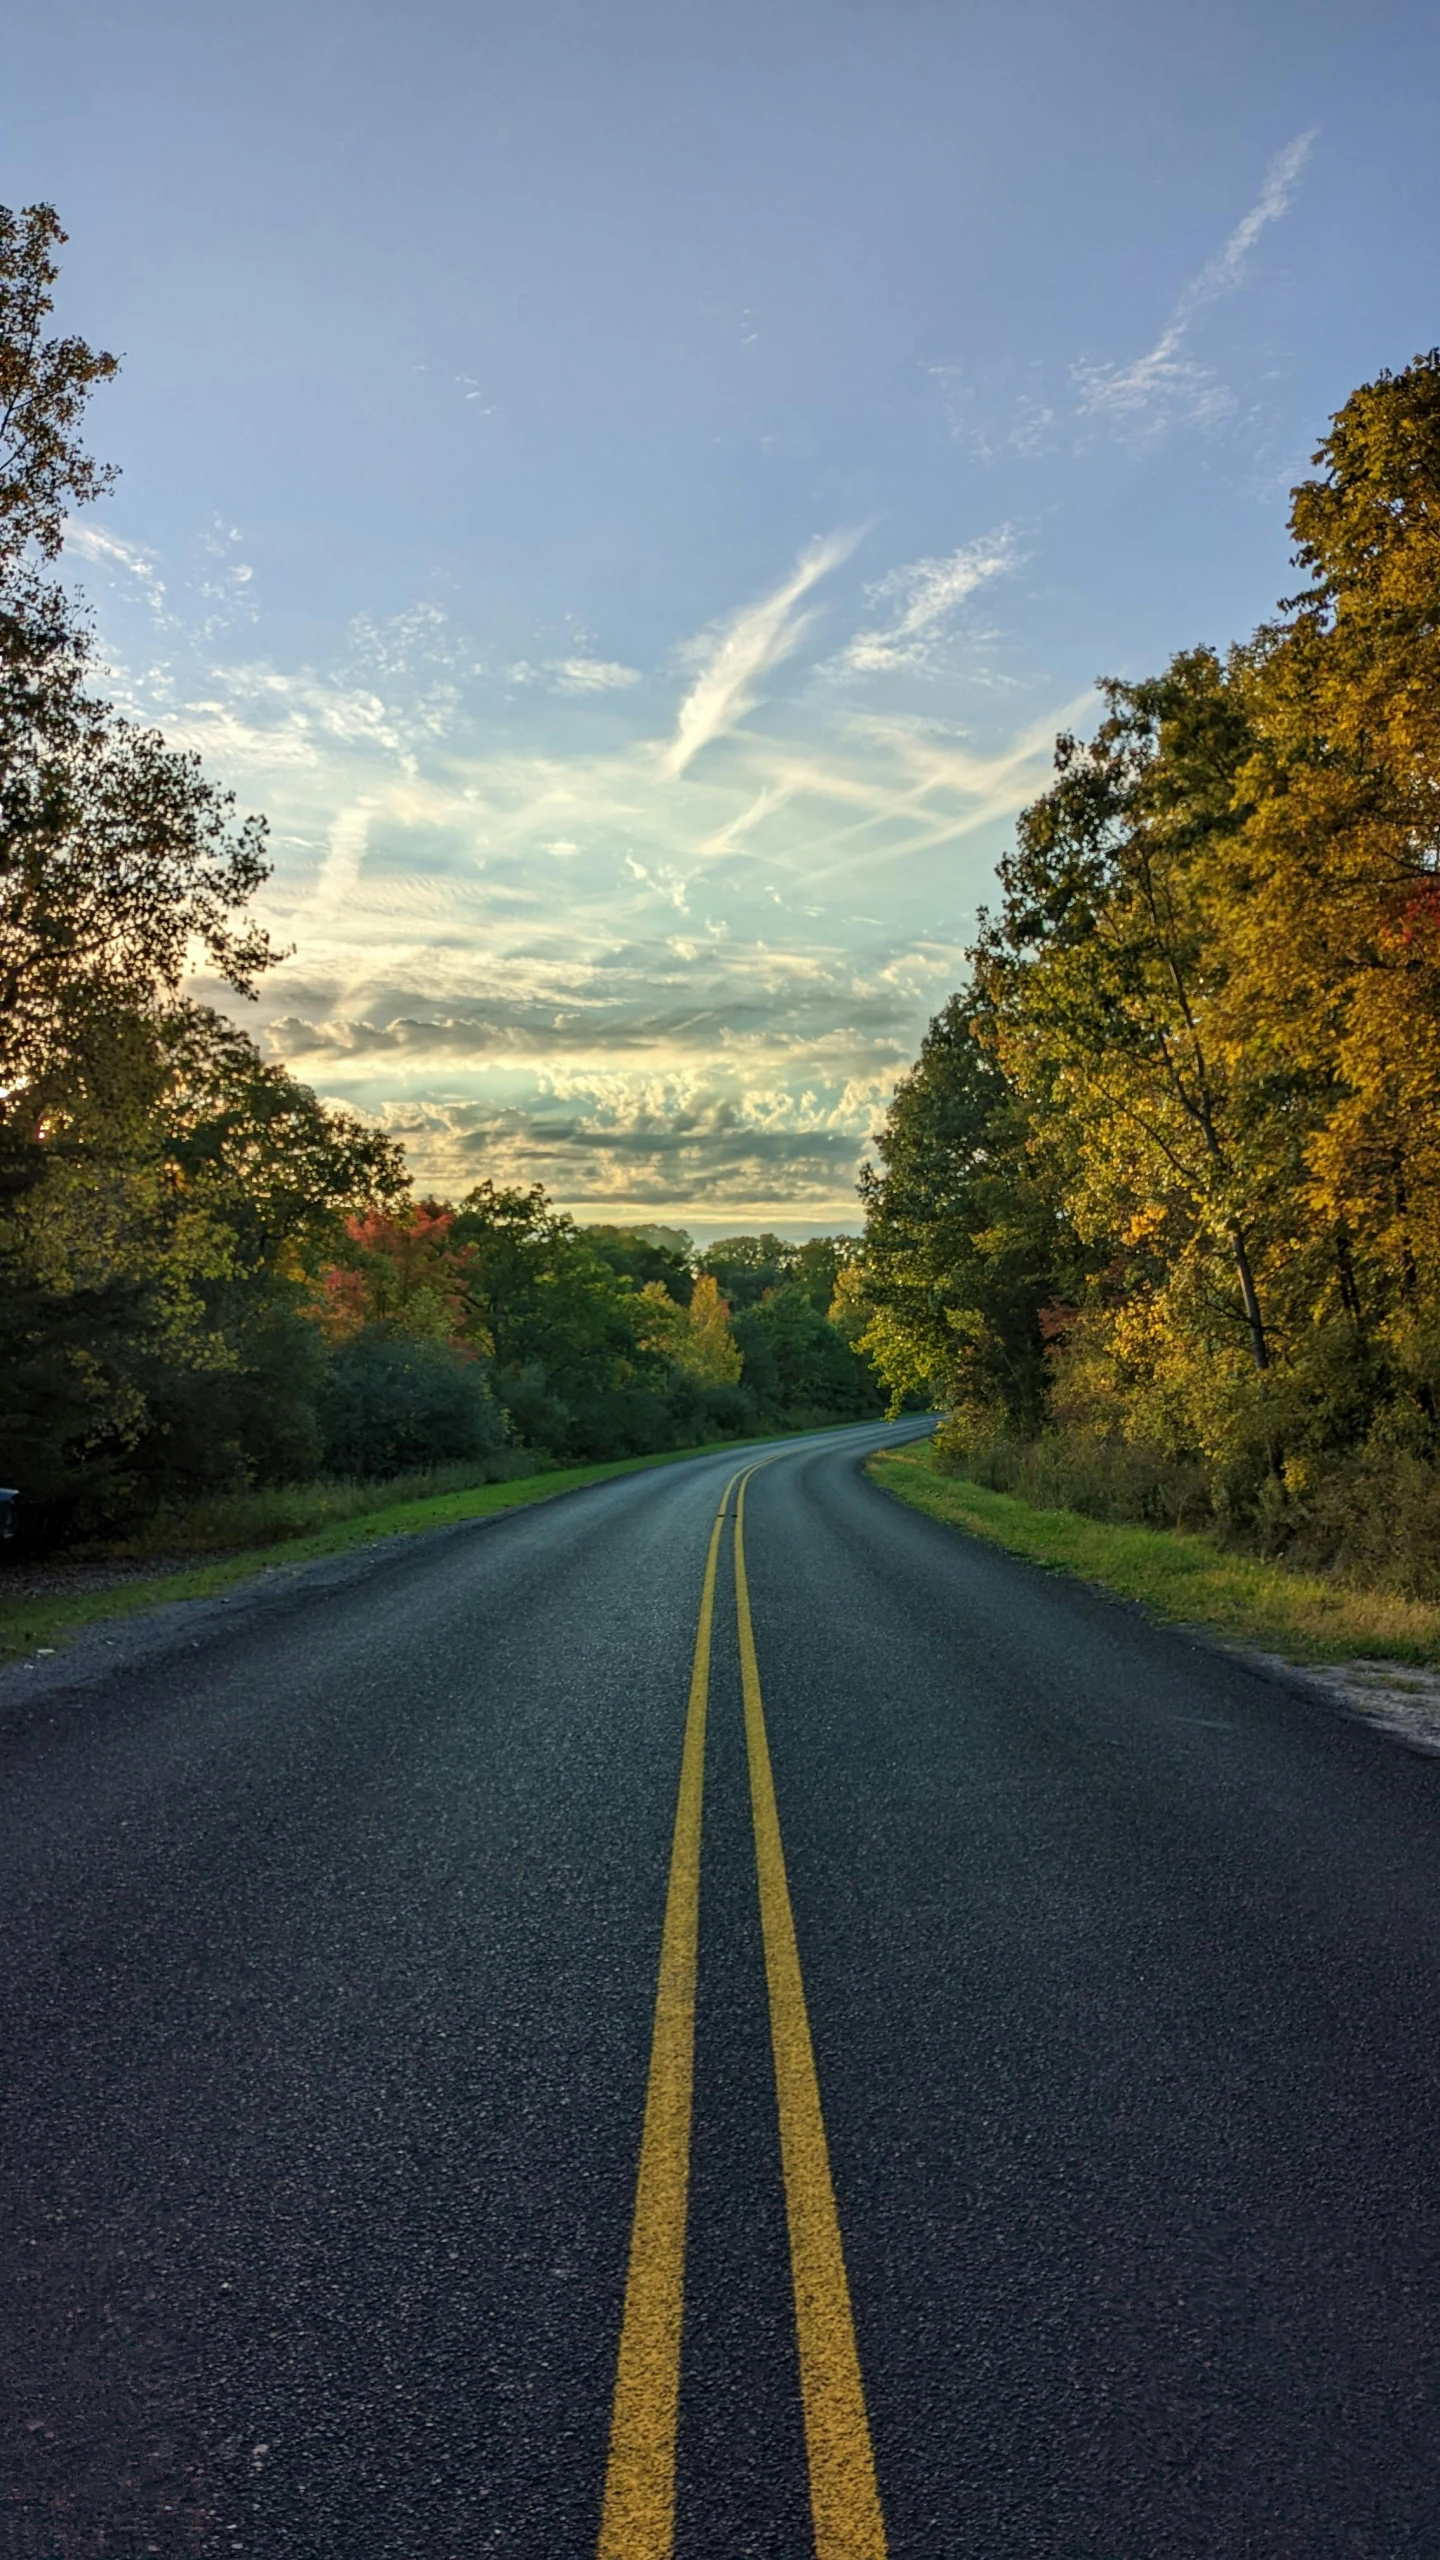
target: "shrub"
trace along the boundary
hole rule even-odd
[[[480,1365],[443,1342],[408,1339],[369,1329],[334,1349],[320,1407],[326,1468],[335,1474],[377,1478],[410,1469],[480,1458],[503,1445],[503,1425]]]

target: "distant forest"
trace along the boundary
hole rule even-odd
[[[932,1024],[917,1066],[898,1091],[863,1184],[868,1216],[862,1287],[872,1314],[862,1340],[892,1386],[943,1405],[949,1463],[992,1484],[1110,1517],[1217,1526],[1229,1539],[1419,1595],[1440,1596],[1440,351],[1356,390],[1332,422],[1290,507],[1298,591],[1248,641],[1184,651],[1153,679],[1108,683],[1095,736],[1058,740],[1053,786],[1022,814],[964,984]]]
[[[248,913],[267,872],[264,821],[241,818],[192,757],[118,715],[99,692],[90,627],[52,574],[68,515],[110,485],[79,441],[87,395],[117,367],[77,339],[47,335],[63,233],[51,208],[0,213],[0,1476],[17,1491],[23,1545],[116,1532],[215,1495],[329,1475],[380,1478],[427,1467],[618,1458],[761,1429],[872,1416],[884,1403],[848,1280],[859,1246],[846,1237],[794,1247],[767,1235],[737,1237],[695,1257],[686,1240],[573,1223],[542,1192],[479,1184],[458,1203],[416,1199],[400,1148],[353,1117],[327,1109],[227,1017],[185,999],[182,982],[195,955],[241,996],[279,959]]]

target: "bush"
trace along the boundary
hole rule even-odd
[[[407,1339],[368,1329],[335,1349],[320,1406],[325,1465],[332,1473],[363,1478],[394,1475],[409,1469],[477,1459],[499,1449],[505,1439],[502,1422],[479,1364],[441,1342]]]
[[[1434,1427],[1425,1412],[1394,1403],[1381,1411],[1360,1449],[1322,1461],[1300,1459],[1287,1465],[1284,1548],[1289,1560],[1334,1573],[1365,1587],[1422,1599],[1440,1598],[1440,1473],[1434,1450]]]
[[[191,1503],[166,1503],[124,1534],[93,1540],[75,1551],[83,1558],[161,1559],[265,1546],[306,1537],[383,1508],[422,1501],[540,1472],[533,1460],[504,1449],[480,1459],[429,1468],[386,1479],[325,1478],[255,1488],[238,1493],[205,1495]]]
[[[1158,1449],[1099,1434],[1050,1430],[1028,1444],[987,1437],[952,1415],[937,1431],[935,1443],[938,1470],[1026,1499],[1038,1507],[1068,1509],[1099,1520],[1191,1529],[1212,1525],[1216,1510],[1204,1469],[1197,1463],[1170,1457]]]
[[[742,1384],[725,1383],[701,1389],[699,1399],[701,1428],[696,1437],[743,1437],[755,1432],[759,1419],[754,1398]]]
[[[1222,1544],[1310,1571],[1330,1572],[1359,1588],[1424,1600],[1440,1599],[1440,1471],[1431,1448],[1433,1429],[1423,1411],[1396,1404],[1385,1408],[1360,1451],[1294,1453],[1274,1472],[1238,1488],[1234,1461],[1207,1466],[1142,1443],[1075,1429],[1053,1429],[1027,1444],[986,1437],[956,1416],[941,1424],[935,1443],[938,1470],[1021,1498],[1041,1508],[1065,1509],[1104,1521],[1184,1530],[1213,1529]]]

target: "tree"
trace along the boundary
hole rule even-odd
[[[1105,715],[1091,740],[1059,739],[1054,785],[1020,816],[995,916],[983,920],[971,989],[940,1018],[886,1125],[883,1175],[867,1173],[866,1342],[894,1385],[933,1380],[1022,1439],[1049,1416],[1074,1453],[1086,1442],[1095,1499],[1146,1500],[1146,1464],[1175,1471],[1156,1516],[1201,1493],[1248,1536],[1378,1564],[1433,1548],[1440,1383],[1440,351],[1356,391],[1333,420],[1290,517],[1306,587],[1241,648],[1182,652],[1158,677],[1104,686]]]
[[[857,1264],[861,1255],[860,1239],[849,1235],[830,1236],[816,1235],[791,1250],[789,1277],[800,1287],[819,1312],[829,1315],[842,1274]]]
[[[31,1507],[43,1506],[52,1527],[89,1525],[188,1493],[308,1472],[322,1457],[316,1410],[325,1372],[319,1337],[305,1310],[312,1281],[352,1215],[396,1196],[406,1177],[393,1145],[342,1114],[328,1112],[280,1066],[264,1061],[242,1031],[206,1008],[185,1005],[147,1020],[132,1016],[124,1111],[112,1115],[105,1144],[53,1151],[43,1179],[12,1196],[3,1226],[6,1323],[0,1329],[0,1440]]]
[[[1214,653],[1202,649],[1179,656],[1160,679],[1103,686],[1109,713],[1088,746],[1066,736],[1057,741],[1055,786],[1020,815],[1016,850],[1000,862],[1001,914],[982,925],[978,981],[992,1017],[998,1055],[1022,1092],[1044,1100],[1047,1117],[1065,1117],[1074,1209],[1093,1236],[1141,1238],[1160,1217],[1171,1226],[1174,1250],[1223,1328],[1225,1296],[1212,1279],[1217,1255],[1234,1270],[1234,1313],[1257,1371],[1271,1361],[1253,1237],[1263,1214],[1255,1097],[1240,1090],[1211,1022],[1224,948],[1213,913],[1226,876],[1216,844],[1237,831],[1236,781],[1251,740],[1243,706]]]
[[[727,1302],[736,1313],[759,1303],[767,1289],[779,1287],[790,1275],[795,1250],[769,1231],[756,1235],[738,1235],[715,1241],[699,1255],[699,1269],[710,1274]]]
[[[1225,1024],[1232,1058],[1263,1049],[1308,1098],[1303,1211],[1329,1238],[1336,1289],[1354,1320],[1414,1338],[1440,1288],[1440,358],[1439,350],[1352,393],[1315,454],[1322,473],[1295,490],[1290,524],[1309,584],[1282,621],[1260,632],[1241,662],[1253,743],[1241,783],[1250,808],[1239,861],[1232,870],[1231,981]]]
[[[114,468],[98,466],[79,446],[77,429],[92,387],[118,373],[117,359],[74,338],[47,338],[43,334],[59,272],[56,252],[67,240],[52,206],[40,202],[19,214],[0,206],[0,574],[14,569],[30,550],[51,561],[61,552],[67,510],[98,498],[113,482]]]
[[[215,1204],[253,1262],[295,1279],[314,1273],[358,1217],[401,1212],[410,1177],[397,1144],[350,1113],[325,1106],[279,1062],[265,1060],[243,1029],[210,1008],[184,1002],[158,1016],[156,1036],[163,1083],[155,1099],[154,1134],[177,1188]]]
[[[677,1240],[669,1243],[661,1232],[602,1224],[582,1226],[578,1231],[582,1241],[620,1277],[629,1279],[637,1290],[653,1283],[661,1286],[676,1304],[687,1305],[695,1281],[688,1241],[679,1230],[666,1231]]]
[[[643,1343],[662,1352],[674,1365],[705,1386],[719,1387],[736,1383],[741,1377],[742,1359],[730,1327],[729,1310],[712,1275],[703,1271],[695,1281],[687,1304],[678,1305],[659,1281],[648,1282],[639,1293]]]
[[[51,208],[0,213],[0,1303],[0,1423],[8,1471],[53,1524],[102,1525],[123,1509],[317,1462],[323,1347],[302,1309],[306,1288],[346,1216],[398,1198],[406,1181],[396,1149],[346,1115],[331,1113],[222,1016],[183,999],[182,980],[196,955],[241,994],[279,957],[246,910],[266,871],[262,820],[237,821],[232,799],[157,734],[121,719],[96,691],[90,629],[47,570],[60,551],[67,514],[98,496],[114,478],[83,451],[79,430],[88,394],[117,367],[78,338],[47,334],[63,234]]]
[[[736,1383],[741,1377],[742,1359],[730,1326],[730,1311],[712,1274],[705,1272],[696,1279],[687,1310],[688,1340],[680,1364],[705,1385],[722,1386]]]
[[[1032,1121],[978,1026],[987,1018],[972,989],[952,997],[929,1027],[916,1068],[900,1083],[876,1143],[882,1170],[864,1166],[859,1185],[867,1213],[863,1259],[845,1296],[856,1299],[866,1321],[858,1339],[890,1387],[893,1413],[907,1396],[942,1403],[974,1422],[1028,1436],[1044,1421],[1047,1395],[1046,1309],[1075,1289],[1081,1256],[1056,1200],[1029,1154]]]
[[[198,944],[218,974],[243,993],[276,957],[264,933],[242,914],[266,874],[263,821],[236,822],[231,797],[205,780],[196,757],[170,750],[158,735],[122,720],[87,688],[93,665],[89,632],[40,567],[59,553],[67,508],[89,503],[112,479],[84,453],[77,430],[90,389],[116,372],[115,360],[75,339],[45,336],[63,235],[52,209],[41,204],[18,216],[0,208],[0,1178],[10,1186],[40,1177],[47,1149],[92,1142],[123,1077],[132,1017],[175,995],[191,949]]]
[[[474,1249],[474,1303],[493,1339],[497,1388],[518,1435],[532,1446],[578,1459],[667,1445],[669,1365],[665,1355],[645,1343],[641,1295],[591,1246],[569,1217],[554,1210],[542,1187],[506,1188],[485,1180],[459,1203],[453,1233],[457,1245]]]
[[[348,1252],[323,1272],[318,1305],[322,1329],[335,1343],[353,1339],[367,1329],[405,1340],[443,1342],[467,1358],[492,1352],[494,1345],[479,1306],[479,1255],[474,1245],[454,1241],[455,1212],[434,1199],[397,1208],[374,1208],[346,1220]]]
[[[798,1424],[863,1416],[879,1411],[882,1402],[871,1366],[815,1306],[801,1285],[784,1281],[734,1318],[733,1334],[742,1356],[742,1380],[761,1408],[776,1419]]]

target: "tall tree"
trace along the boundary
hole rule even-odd
[[[1019,818],[1016,849],[1001,862],[1002,908],[981,930],[978,967],[1001,1058],[1022,1089],[1039,1102],[1067,1159],[1071,1206],[1091,1237],[1141,1241],[1167,1226],[1166,1264],[1185,1280],[1222,1356],[1227,1336],[1245,1341],[1255,1370],[1265,1371],[1272,1356],[1260,1271],[1273,1138],[1234,1053],[1226,1054],[1212,1016],[1226,958],[1216,913],[1228,885],[1222,848],[1244,821],[1236,806],[1237,779],[1251,742],[1242,696],[1212,651],[1183,653],[1159,679],[1104,685],[1108,711],[1092,742],[1057,741],[1055,785]],[[1228,1265],[1234,1292],[1219,1278]]]
[[[122,720],[90,688],[94,658],[88,629],[45,569],[60,551],[67,511],[94,500],[114,476],[85,454],[78,431],[89,392],[116,372],[115,359],[74,338],[46,335],[63,235],[52,208],[39,204],[18,215],[0,208],[0,1173],[12,1184],[38,1177],[46,1148],[92,1140],[124,1083],[133,1016],[174,997],[195,945],[225,981],[245,992],[277,955],[244,910],[266,875],[263,821],[236,821],[232,799],[205,779],[196,757],[169,749],[158,734]]]
[[[1046,1310],[1074,1287],[1078,1256],[1053,1195],[1027,1149],[1032,1126],[1024,1104],[976,1027],[987,1021],[972,989],[953,996],[928,1028],[916,1068],[900,1083],[876,1141],[881,1169],[866,1164],[859,1181],[868,1218],[859,1286],[869,1322],[860,1340],[890,1387],[895,1411],[906,1395],[940,1401],[976,1422],[1027,1436],[1043,1423],[1046,1403]]]
[[[1250,811],[1230,885],[1231,986],[1225,1010],[1232,1055],[1267,1051],[1311,1096],[1305,1211],[1339,1240],[1357,1315],[1414,1327],[1440,1290],[1440,350],[1355,391],[1315,455],[1321,473],[1295,490],[1291,526],[1310,583],[1280,622],[1261,632],[1242,661],[1253,743],[1241,783]]]

